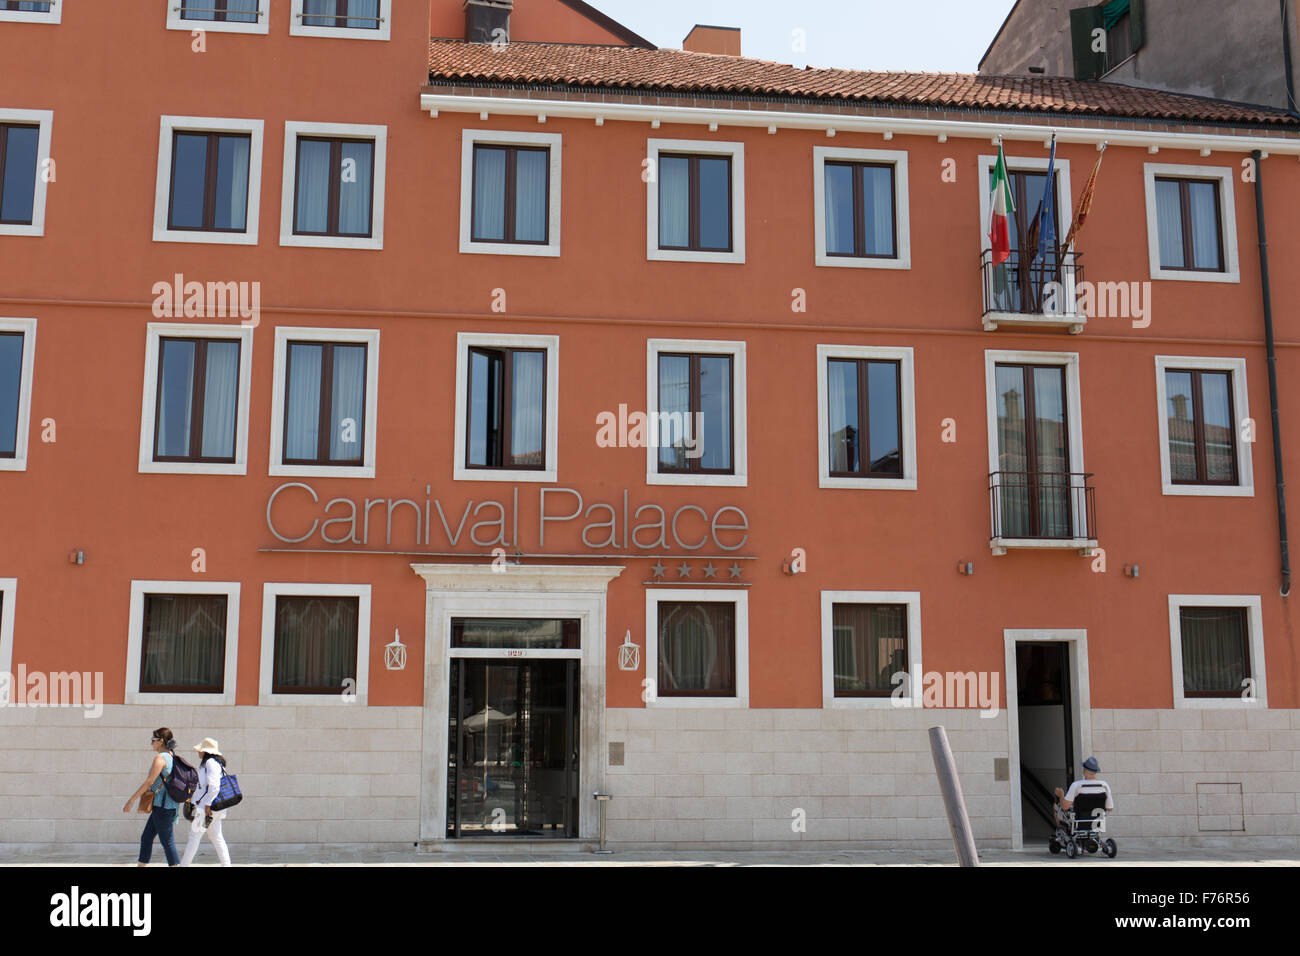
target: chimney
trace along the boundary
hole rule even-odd
[[[465,39],[470,42],[491,43],[509,42],[510,17],[513,7],[513,0],[465,0],[464,7],[466,18],[466,28]]]
[[[683,50],[691,52],[723,55],[741,57],[741,32],[739,28],[722,27],[696,24],[683,41]]]

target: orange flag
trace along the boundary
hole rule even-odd
[[[1093,203],[1097,178],[1106,147],[1103,143],[1102,151],[1082,192],[1073,222],[1065,240],[1064,247],[1068,249],[1086,221]]]

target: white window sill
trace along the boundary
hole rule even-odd
[[[232,706],[236,704],[234,689],[220,694],[208,693],[163,693],[125,692],[124,703],[130,705],[147,705],[165,707],[202,706]]]
[[[1222,283],[1240,283],[1240,275],[1238,270],[1227,272],[1217,272],[1182,270],[1174,270],[1155,268],[1152,272],[1151,279],[1158,280]]]
[[[1218,497],[1254,497],[1254,491],[1253,486],[1228,486],[1169,484],[1165,482],[1162,486],[1162,494],[1172,496]]]
[[[43,224],[34,224],[30,225],[16,224],[4,224],[0,226],[0,236],[16,236],[39,237],[44,235]]]
[[[139,465],[138,472],[144,474],[207,475],[235,475],[242,476],[247,474],[247,463],[166,462],[142,461]]]
[[[745,260],[744,251],[722,252],[715,252],[672,250],[653,248],[648,250],[646,258],[650,261],[663,261],[744,264]]]
[[[1249,709],[1253,708],[1268,709],[1265,701],[1261,698],[1242,698],[1236,697],[1214,698],[1187,698],[1180,696],[1176,696],[1174,702],[1175,709]]]
[[[0,458],[0,472],[5,471],[15,471],[17,472],[26,471],[27,459],[25,455],[21,457],[11,458]]]
[[[747,476],[742,474],[738,475],[706,475],[664,474],[655,472],[647,474],[645,482],[649,485],[705,486],[730,487],[747,487]]]
[[[1098,539],[1075,538],[1071,539],[1037,539],[993,538],[989,543],[994,556],[1005,555],[1010,549],[1039,550],[1078,550],[1082,556],[1092,556],[1099,545]]]
[[[186,32],[201,31],[209,33],[220,33],[265,35],[269,34],[269,17],[266,11],[261,12],[256,23],[221,21],[209,21],[181,18],[179,11],[170,10],[166,29]],[[169,7],[178,4],[178,0],[169,0]],[[207,6],[213,6],[210,2]]]
[[[823,475],[819,478],[819,487],[826,488],[895,491],[917,491],[917,481],[915,477],[899,479],[832,477]]]
[[[303,25],[296,16],[290,30],[290,35],[297,36],[386,41],[390,39],[390,29],[386,18],[378,29],[311,26]]]
[[[892,697],[880,698],[863,698],[836,697],[823,699],[823,709],[898,709],[902,710],[919,708],[923,705],[920,700],[907,697],[896,699]]]
[[[353,699],[345,700],[343,688],[336,694],[271,694],[263,693],[259,695],[258,706],[308,706],[312,707],[327,706],[367,706],[367,694],[359,691],[352,695]]]
[[[728,697],[724,698],[714,697],[672,697],[668,698],[656,697],[646,702],[647,708],[722,708],[747,709],[749,705],[748,698]]]
[[[308,236],[292,234],[281,234],[280,246],[310,248],[326,248],[364,250],[383,250],[382,236],[370,237],[334,237]]]
[[[559,243],[537,244],[475,241],[461,242],[459,251],[463,254],[473,254],[540,257],[559,257],[561,253]]]
[[[362,478],[371,479],[375,478],[375,469],[374,465],[366,466],[340,466],[336,467],[322,466],[288,465],[272,462],[268,472],[270,476],[279,477],[348,478]]]
[[[910,259],[906,257],[870,257],[834,256],[818,254],[815,258],[815,265],[821,267],[902,270],[910,270]]]
[[[1082,332],[1087,322],[1087,315],[1082,313],[1046,314],[995,312],[989,312],[982,317],[983,331],[995,331],[1001,326],[1012,328],[1066,328],[1070,334],[1078,334]]]
[[[486,468],[478,469],[455,467],[452,480],[461,481],[522,482],[545,483],[558,483],[557,468],[545,471],[496,469]]]
[[[164,242],[227,245],[258,245],[258,235],[247,232],[215,232],[161,229],[154,229],[153,242]]]

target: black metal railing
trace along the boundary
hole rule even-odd
[[[1015,472],[991,472],[989,479],[993,532],[991,537],[1005,539],[1097,539],[1094,490],[1089,483],[1091,473]]]
[[[1083,268],[1077,253],[1050,251],[1035,262],[1035,250],[1012,250],[1008,259],[994,266],[992,250],[985,250],[981,256],[985,316],[993,312],[1032,315],[1077,315],[1075,292],[1083,278]]]

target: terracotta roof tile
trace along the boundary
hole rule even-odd
[[[633,90],[806,98],[900,106],[939,107],[1136,118],[1169,121],[1300,126],[1300,122],[1280,110],[1107,83],[1043,76],[993,76],[966,74],[866,71],[826,68],[801,68],[769,61],[667,49],[548,43],[513,43],[503,48],[457,40],[430,39],[429,68],[431,81],[463,81],[517,85],[562,85],[604,90]]]

